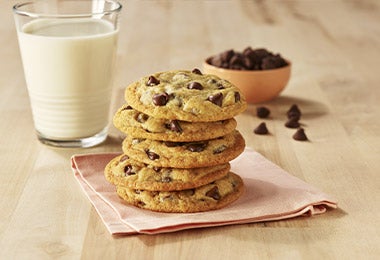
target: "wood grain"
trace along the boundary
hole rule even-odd
[[[120,151],[121,134],[111,126],[109,137],[103,145],[88,149],[55,149],[40,144],[36,139],[11,10],[14,1],[0,1],[0,47],[0,113],[1,117],[0,144],[0,259],[235,259],[237,255],[241,259],[376,259],[380,253],[380,174],[380,103],[380,2],[375,0],[355,1],[225,1],[122,1],[124,7],[120,23],[120,34],[114,85],[112,113],[123,103],[123,90],[130,83],[140,77],[156,71],[199,68],[204,58],[227,49],[241,50],[247,46],[264,47],[282,54],[291,60],[294,65],[290,82],[280,97],[264,104],[271,109],[271,118],[265,120],[271,134],[267,136],[254,135],[252,131],[262,120],[255,116],[256,105],[250,105],[246,111],[237,117],[239,129],[245,137],[247,144],[292,174],[336,197],[340,208],[312,218],[298,218],[282,221],[190,230],[159,235],[111,236],[72,176],[69,159],[73,154],[114,151]],[[303,113],[302,123],[311,142],[296,142],[291,137],[295,130],[284,127],[286,110],[293,104],[298,104]]]

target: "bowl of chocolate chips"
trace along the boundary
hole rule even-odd
[[[286,86],[290,78],[291,70],[291,64],[289,60],[285,59],[279,54],[275,54],[264,48],[255,48],[247,47],[241,52],[230,49],[207,58],[203,64],[204,73],[216,75],[224,79],[229,81],[241,89],[248,103],[259,103],[271,100],[278,96]]]

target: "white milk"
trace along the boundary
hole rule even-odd
[[[117,40],[117,32],[113,28],[112,24],[104,20],[87,18],[87,19],[65,21],[57,19],[49,20],[39,19],[26,24],[18,35],[27,86],[30,97],[34,121],[36,130],[45,137],[60,140],[89,137],[98,133],[107,127],[110,101],[112,72]]]

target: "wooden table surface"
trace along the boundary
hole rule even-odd
[[[190,69],[200,66],[203,58],[227,49],[241,50],[248,46],[263,47],[282,54],[293,62],[292,77],[285,91],[275,100],[264,104],[272,110],[272,118],[266,120],[271,136],[260,136],[253,134],[253,128],[261,122],[255,115],[256,105],[250,105],[245,112],[237,117],[239,129],[245,137],[247,144],[295,176],[337,198],[340,207],[318,216],[294,218],[290,220],[199,229],[156,235],[111,236],[74,178],[70,166],[70,155],[81,153],[120,151],[120,133],[111,126],[109,137],[104,144],[90,149],[55,149],[41,144],[36,140],[11,9],[15,1],[0,1],[0,113],[1,117],[0,140],[0,259],[251,259],[378,259],[380,252],[380,105],[380,1],[242,1],[123,1],[119,45],[115,75],[112,114],[123,102],[122,94],[126,85],[142,76],[158,71],[173,69]],[[297,104],[304,113],[302,119],[310,142],[297,142],[291,138],[294,131],[284,127],[285,111],[293,104]]]

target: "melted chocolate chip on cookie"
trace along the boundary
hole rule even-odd
[[[192,89],[201,90],[203,89],[203,87],[200,83],[196,82],[190,82],[187,86],[188,89]]]
[[[153,95],[152,101],[153,99],[153,104],[157,106],[162,106],[166,105],[166,104],[169,100],[169,95],[166,93],[161,93]]]
[[[211,102],[216,105],[220,106],[221,108],[223,100],[223,95],[222,93],[218,93],[214,95],[210,95],[207,100]]]
[[[187,151],[188,150],[192,152],[201,152],[206,148],[207,144],[207,142],[199,142],[197,143],[192,143],[186,144]]]
[[[137,174],[134,172],[133,173],[133,169],[131,165],[126,165],[124,168],[124,172],[126,176],[133,175]]]
[[[161,157],[157,154],[148,150],[145,151],[147,155],[150,160],[155,160],[160,158]]]
[[[220,194],[217,186],[214,186],[212,189],[206,192],[206,196],[210,197],[216,200],[220,200],[221,196]]]
[[[179,120],[172,120],[169,122],[170,123],[166,125],[167,128],[173,131],[178,133],[182,133],[183,130],[182,129],[178,121]]]
[[[192,73],[200,75],[202,75],[202,73],[198,68],[194,68],[192,71]]]
[[[157,78],[153,76],[149,76],[148,80],[146,84],[148,86],[154,86],[159,84],[160,82]]]

